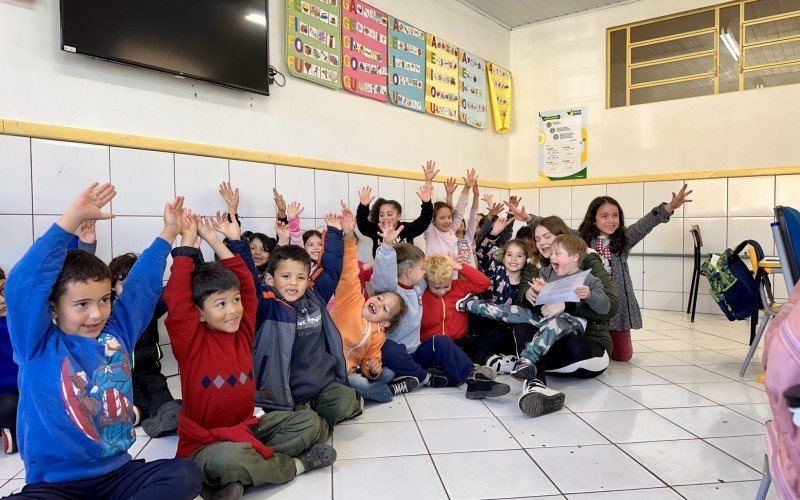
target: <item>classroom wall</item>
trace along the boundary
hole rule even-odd
[[[466,167],[475,167],[484,179],[507,179],[508,138],[488,130],[483,131],[327,88],[288,76],[285,60],[285,0],[269,0],[270,62],[288,77],[286,87],[272,86],[270,97],[226,89],[207,84],[97,60],[61,51],[59,11],[57,0],[1,0],[0,11],[0,117],[27,121],[280,153],[419,172],[419,166],[427,159],[436,159],[445,172],[460,175]],[[423,0],[374,0],[372,4],[471,51],[508,67],[510,32],[454,0],[431,2]]]
[[[800,165],[800,150],[797,146],[796,118],[800,110],[800,85],[791,85],[605,110],[606,68],[606,28],[721,3],[707,0],[642,0],[511,31],[511,56],[515,95],[510,146],[509,181],[535,181],[538,171],[537,134],[539,112],[582,105],[588,106],[589,177],[611,177],[632,175]]]

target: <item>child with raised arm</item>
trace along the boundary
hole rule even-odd
[[[386,200],[382,198],[374,199],[370,187],[364,187],[359,192],[360,203],[356,211],[357,227],[361,233],[373,241],[372,255],[374,256],[383,239],[379,236],[380,226],[384,224],[391,224],[395,228],[401,225],[402,206],[396,200]],[[420,216],[413,221],[403,224],[403,230],[396,235],[399,241],[408,242],[413,244],[413,240],[424,233],[431,223],[433,214],[433,206],[431,202],[432,182],[438,172],[435,168],[435,162],[429,161],[422,167],[425,179],[424,186],[431,190],[421,190],[417,193],[421,201],[421,207]],[[374,201],[371,211],[370,204]]]
[[[401,376],[415,376],[421,384],[433,387],[456,386],[467,383],[466,398],[473,399],[502,396],[510,391],[510,386],[492,381],[494,374],[481,367],[476,368],[467,355],[447,335],[435,335],[420,343],[420,331],[423,312],[421,298],[427,286],[424,277],[424,253],[419,248],[401,242],[396,248],[390,244],[396,239],[403,228],[388,223],[382,228],[384,241],[376,255],[376,263],[372,281],[376,293],[391,291],[398,293],[404,300],[408,310],[399,323],[388,335],[381,352],[385,366]],[[441,366],[444,371],[438,370],[436,366]]]
[[[452,194],[451,190],[454,184],[453,180],[449,179],[447,184],[448,202],[435,202],[434,207],[433,219],[430,225],[425,231],[424,236],[426,244],[426,255],[440,254],[445,255],[458,255],[458,237],[455,233],[463,221],[469,192],[478,180],[474,170],[467,170],[467,176],[463,177],[464,187],[454,210],[451,202]]]
[[[395,379],[394,373],[382,365],[381,349],[386,338],[384,330],[397,324],[405,311],[406,307],[402,299],[397,293],[389,291],[375,295],[366,300],[362,294],[358,266],[358,249],[354,236],[355,220],[351,212],[342,201],[342,227],[344,235],[344,258],[342,274],[335,292],[336,306],[331,315],[342,337],[344,352],[347,362],[349,384],[366,399],[382,403],[391,401],[393,396],[414,390],[420,383],[416,378],[408,376]]]
[[[67,247],[80,224],[85,220],[108,219],[114,216],[101,210],[116,194],[112,185],[94,183],[83,191],[57,221],[33,245],[10,273],[7,284],[7,298],[10,336],[19,368],[20,397],[18,427],[19,447],[25,466],[27,484],[19,497],[120,498],[160,498],[193,499],[200,492],[201,480],[196,464],[184,459],[160,460],[148,463],[132,459],[127,450],[135,442],[130,353],[150,318],[161,291],[164,268],[172,243],[181,230],[181,196],[165,206],[163,231],[143,253],[127,277],[128,290],[111,308],[111,276],[108,266],[94,256],[82,251],[68,251]]]

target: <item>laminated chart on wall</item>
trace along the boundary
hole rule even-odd
[[[487,60],[486,64],[490,105],[491,107],[495,131],[499,133],[506,133],[510,130],[511,116],[512,80],[512,76],[510,71]]]
[[[459,97],[460,101],[459,118],[461,122],[473,127],[483,129],[487,128],[487,97],[485,60],[462,49],[460,55],[459,78]]]
[[[434,35],[426,33],[426,111],[431,114],[455,121],[458,117],[459,102],[458,93],[458,72],[459,48]]]
[[[342,85],[341,0],[287,0],[287,63],[290,74],[332,88],[339,89]]]
[[[388,34],[389,38],[388,49],[389,77],[389,97],[391,102],[396,105],[420,112],[424,112],[425,94],[425,32],[414,27],[390,15],[390,20]]]
[[[388,15],[381,11],[359,0],[342,0],[342,30],[344,67],[343,72],[343,86],[347,91],[386,103],[388,93],[387,86],[388,67],[387,62],[387,41]]]
[[[587,106],[553,110],[539,113],[538,153],[540,178],[555,180],[586,179],[588,171],[588,125]]]

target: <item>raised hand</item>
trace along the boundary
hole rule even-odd
[[[228,240],[237,241],[241,239],[241,228],[233,216],[226,212],[220,212],[218,211],[215,217],[211,218],[212,227],[217,231],[223,234]]]
[[[288,245],[290,241],[291,233],[289,226],[285,223],[278,220],[276,220],[275,227],[276,232],[276,236],[278,240],[278,245],[283,246]]]
[[[491,235],[494,236],[500,235],[507,226],[514,223],[515,219],[512,217],[507,218],[502,216],[500,216],[493,222],[491,231]]]
[[[183,208],[182,215],[181,246],[195,246],[195,244],[198,240],[198,216],[193,213],[191,209]]]
[[[677,194],[673,192],[671,201],[665,206],[667,212],[671,213],[684,204],[693,201],[686,198],[694,191],[690,190],[687,191],[688,185],[684,184]]]
[[[464,255],[457,254],[455,257],[447,253],[446,257],[455,271],[461,271],[461,270],[466,262],[466,256]]]
[[[418,190],[417,195],[422,202],[430,202],[432,197],[432,193],[433,189],[431,185],[425,184]]]
[[[86,220],[103,220],[115,217],[112,213],[104,213],[101,209],[113,199],[116,194],[114,186],[108,183],[100,185],[98,182],[94,182],[82,191],[57,221],[58,225],[70,233],[75,233],[82,222]]]
[[[439,172],[440,171],[435,169],[435,161],[427,161],[425,166],[422,167],[425,179],[425,184],[430,184]]]
[[[353,237],[356,225],[355,217],[354,217],[352,212],[348,209],[343,211],[341,217],[341,222],[342,230],[344,234],[345,238],[350,239]]]
[[[546,282],[541,278],[535,278],[531,283],[531,289],[535,291],[537,294],[540,293],[546,284]]]
[[[347,205],[345,201],[340,199],[340,204],[342,216],[343,217],[347,214],[353,215],[351,210]]]
[[[525,207],[511,204],[510,200],[505,203],[508,208],[509,214],[515,219],[522,222],[526,223],[530,221],[531,217],[526,211]]]
[[[510,196],[508,202],[506,203],[510,206],[518,207],[521,201],[522,201],[522,197],[518,197],[514,195]]]
[[[172,244],[177,236],[181,233],[183,222],[183,210],[184,196],[177,196],[171,203],[167,203],[165,206],[163,218],[164,222],[164,228],[162,231],[160,236],[169,243]]]
[[[361,205],[368,206],[376,199],[372,194],[371,187],[364,186],[358,193],[359,197],[359,201]]]
[[[481,199],[487,204],[487,208],[491,209],[495,204],[493,200],[493,195],[489,193],[486,193]]]
[[[342,230],[342,218],[340,215],[332,213],[327,213],[324,218],[327,226],[330,226],[340,230]]]
[[[273,188],[273,195],[277,214],[280,218],[286,214],[286,203],[282,195],[278,192],[276,188]]]
[[[76,234],[81,242],[85,243],[90,245],[96,243],[97,239],[96,234],[96,220],[86,220],[81,223],[76,232]]]
[[[286,209],[286,215],[289,220],[299,217],[302,212],[304,211],[304,207],[298,202],[291,202]]]
[[[219,240],[216,231],[213,226],[213,217],[205,216],[199,218],[197,228],[199,237],[211,245],[215,240]]]
[[[472,186],[472,191],[474,196],[477,197],[480,195],[479,187],[478,185],[478,181],[477,176],[474,183]]]
[[[457,187],[457,182],[456,178],[452,177],[448,177],[450,178],[447,178],[444,184],[446,195],[450,196],[456,191]]]
[[[396,241],[403,230],[405,225],[401,225],[395,228],[391,223],[386,223],[381,225],[378,234],[383,239],[383,243],[390,246]]]
[[[489,207],[489,212],[488,210],[487,216],[490,220],[501,213],[502,212],[504,207],[502,203],[492,203]]]
[[[477,181],[478,177],[476,174],[475,169],[468,169],[466,173],[466,177],[461,177],[464,181],[465,189],[468,190],[474,186]]]
[[[239,195],[239,188],[233,189],[230,182],[222,182],[219,187],[219,193],[225,201],[228,207],[228,212],[232,214],[238,214],[238,206],[240,198]]]

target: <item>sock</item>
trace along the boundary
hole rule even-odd
[[[430,384],[431,377],[430,373],[428,373],[423,381],[421,381],[421,384],[426,386]]]
[[[299,459],[295,458],[294,459],[296,470],[296,475],[299,475],[305,472],[305,468],[301,461]]]
[[[467,378],[467,383],[472,383],[477,381],[477,377],[478,373],[477,371],[473,371]]]

